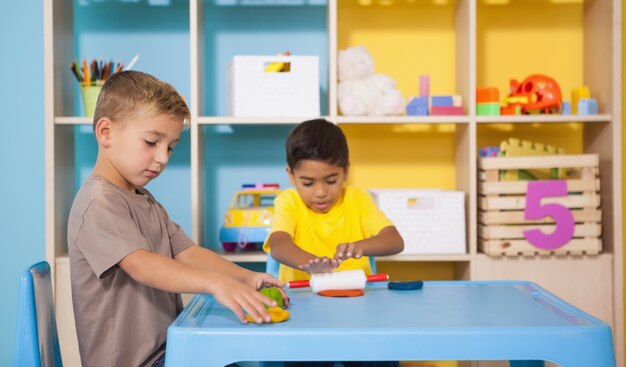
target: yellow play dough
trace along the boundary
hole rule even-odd
[[[289,311],[283,309],[279,307],[273,307],[267,309],[271,317],[272,323],[277,323],[285,321],[289,319]],[[255,321],[249,314],[245,316],[247,320],[252,323],[255,323]]]

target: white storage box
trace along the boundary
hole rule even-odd
[[[239,117],[316,117],[320,116],[319,58],[315,56],[235,56],[229,65],[228,72],[229,98],[229,115]],[[289,63],[285,71],[277,72],[267,71],[268,67],[276,63]]]
[[[405,246],[402,254],[466,254],[466,246],[464,193],[459,191],[431,190],[403,189],[373,189],[369,191],[377,205],[394,224],[403,238]]]

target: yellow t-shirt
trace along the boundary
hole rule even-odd
[[[284,191],[275,199],[275,207],[271,225],[270,234],[279,231],[288,233],[296,244],[303,250],[318,256],[334,257],[337,244],[357,241],[377,235],[384,227],[393,226],[391,221],[378,209],[370,195],[364,190],[353,187],[345,187],[342,197],[331,209],[328,213],[317,213],[308,208],[295,189],[291,188]],[[307,273],[281,264],[279,270],[279,280],[284,281],[310,279]],[[352,258],[345,261],[339,266],[338,270],[345,270],[362,269],[368,274],[372,274],[368,257],[357,259]],[[267,239],[263,247],[264,251],[270,253],[270,246]]]

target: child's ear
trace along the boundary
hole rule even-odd
[[[110,147],[112,126],[113,122],[108,118],[103,116],[96,124],[94,133],[97,141],[99,145],[101,145],[106,148]]]
[[[349,160],[344,168],[345,180],[347,180],[349,175],[349,171],[350,163]]]
[[[295,181],[295,179],[294,174],[292,170],[287,164],[285,168],[288,175],[289,180],[291,184],[291,185],[296,186]]]

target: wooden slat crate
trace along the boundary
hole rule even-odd
[[[479,251],[492,256],[499,256],[567,254],[599,254],[602,248],[601,233],[602,217],[600,207],[599,157],[589,153],[588,155],[560,155],[536,157],[499,157],[479,159],[478,207],[479,211],[478,219]],[[573,238],[565,245],[551,251],[536,247],[526,240],[523,233],[530,229],[539,229],[546,234],[554,231],[554,222],[550,216],[539,220],[528,220],[524,219],[528,181],[503,181],[507,175],[500,174],[502,170],[519,170],[535,169],[550,169],[561,174],[567,172],[567,176],[558,178],[567,181],[568,196],[563,197],[544,198],[540,204],[557,203],[569,208],[575,223]]]

